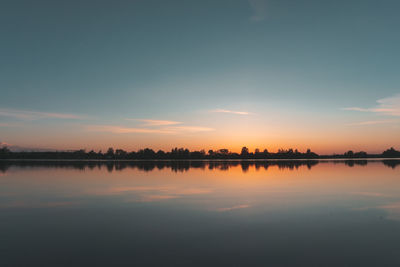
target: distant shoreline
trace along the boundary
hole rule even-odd
[[[296,149],[280,149],[276,152],[270,152],[265,148],[262,152],[258,149],[251,153],[247,147],[243,147],[240,153],[231,152],[227,149],[211,150],[190,151],[189,149],[181,148],[176,148],[166,152],[161,150],[155,151],[149,148],[128,152],[121,149],[116,149],[110,148],[105,152],[100,151],[96,152],[92,150],[88,152],[83,149],[74,151],[38,152],[16,152],[10,151],[6,146],[0,149],[0,159],[15,160],[102,160],[106,161],[127,160],[219,160],[289,160],[344,159],[385,159],[400,158],[400,151],[395,150],[393,147],[386,150],[379,154],[369,154],[363,151],[355,152],[350,150],[342,154],[324,155],[319,155],[309,149],[305,152],[301,152]]]

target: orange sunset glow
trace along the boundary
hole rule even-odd
[[[231,267],[311,267],[383,267],[400,266],[400,33],[400,0],[343,0],[329,1],[307,0],[133,0],[1,0],[0,14],[0,267],[111,267],[127,266],[150,267]]]

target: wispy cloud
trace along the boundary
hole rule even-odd
[[[351,123],[345,125],[350,126],[363,126],[372,125],[383,124],[387,124],[399,122],[400,121],[394,120],[376,120],[372,121],[366,121]]]
[[[157,202],[174,199],[180,198],[180,196],[172,195],[145,195],[138,201],[141,202]],[[134,202],[136,202],[136,200],[131,201]],[[129,202],[131,202],[130,200]]]
[[[377,192],[366,192],[363,191],[359,192],[350,192],[351,195],[355,195],[371,197],[390,197],[390,195],[384,194]]]
[[[204,132],[214,131],[216,129],[206,127],[194,126],[178,126],[174,127],[168,127],[164,129],[169,130],[176,133],[183,132],[189,133]]]
[[[19,110],[17,109],[0,108],[0,116],[9,117],[25,120],[29,120],[44,119],[48,118],[61,119],[83,119],[84,117],[79,115],[64,113],[41,112],[35,111]]]
[[[252,115],[253,113],[245,111],[236,111],[224,109],[214,109],[216,110],[212,110],[209,112],[218,113],[224,113],[240,115]]]
[[[127,127],[115,126],[105,125],[92,125],[86,128],[93,131],[104,131],[116,133],[149,133],[170,134],[193,133],[214,131],[215,129],[207,127],[199,126],[191,126],[181,125],[184,123],[182,122],[167,120],[143,119],[129,119],[125,119],[127,120],[137,122],[143,122],[137,125],[139,126],[133,128]]]
[[[355,107],[348,107],[344,108],[340,108],[343,110],[350,111],[357,111],[364,112],[368,112],[372,111],[370,109]]]
[[[138,128],[125,127],[109,125],[89,125],[84,128],[88,131],[99,132],[106,132],[119,134],[136,133],[151,133],[168,134],[172,134],[173,132],[171,131],[159,129]]]
[[[118,134],[139,133],[162,134],[175,134],[192,133],[203,132],[214,131],[214,129],[205,127],[193,126],[184,126],[168,127],[164,127],[156,129],[152,128],[137,128],[127,127],[108,125],[89,125],[84,128],[88,131],[99,132],[108,132]]]
[[[129,119],[129,118],[125,120],[134,121],[136,121],[143,122],[142,126],[165,126],[181,124],[183,123],[181,122],[166,120],[162,120],[144,119]]]
[[[249,208],[251,206],[246,204],[240,204],[242,205],[237,205],[230,207],[221,208],[217,209],[217,211],[222,212],[230,211],[234,210],[241,209]]]
[[[255,21],[261,21],[265,19],[267,15],[267,1],[265,0],[248,0],[251,8],[253,12],[253,14],[250,18],[250,20]]]
[[[364,112],[370,112],[384,115],[395,116],[400,116],[400,94],[394,95],[396,96],[381,99],[377,100],[377,105],[374,107],[369,108],[355,107],[347,107],[341,109],[343,110],[353,111]]]

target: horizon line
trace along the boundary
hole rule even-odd
[[[300,150],[296,148],[280,148],[275,151],[269,150],[266,148],[262,149],[256,148],[251,151],[245,146],[241,148],[247,150],[247,154],[251,155],[262,154],[271,154],[288,153],[289,151],[293,151],[290,153],[314,153],[320,156],[333,156],[342,155],[349,152],[354,153],[364,153],[367,155],[378,155],[388,150],[393,150],[398,151],[392,146],[381,151],[383,152],[367,152],[363,150],[356,150],[350,149],[346,150],[342,153],[333,152],[329,153],[315,153],[312,149],[308,148],[304,150]],[[81,151],[87,153],[92,152],[105,154],[102,149],[98,149],[97,152],[93,149],[82,148],[78,149],[64,149],[42,148],[26,148],[14,145],[9,144],[4,142],[0,142],[0,152],[5,149],[13,153],[47,153],[66,152],[68,153]],[[156,153],[159,152],[170,153],[174,151],[189,151],[190,153],[195,152],[204,152],[207,156],[211,150],[213,154],[214,153],[221,153],[234,155],[237,154],[241,155],[242,152],[238,152],[231,150],[227,148],[213,149],[190,149],[186,147],[181,147],[175,146],[168,150],[158,149],[154,149],[150,147],[145,147],[134,150],[125,150],[121,148],[115,148],[111,146],[107,150],[114,149],[114,151],[119,150],[128,153],[137,153],[141,151],[148,150],[152,151]]]

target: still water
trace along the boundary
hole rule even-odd
[[[256,266],[400,266],[400,160],[395,160],[352,161],[260,161],[206,162],[202,161],[180,162],[0,162],[0,266]]]

